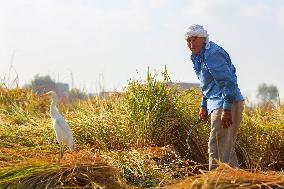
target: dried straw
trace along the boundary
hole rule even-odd
[[[189,177],[181,182],[168,187],[166,189],[199,189],[224,188],[284,188],[284,172],[262,172],[254,170],[250,170],[234,169],[225,164],[220,164],[216,170],[209,172],[202,172],[202,174],[197,175],[193,177]]]
[[[88,164],[83,164],[71,167],[63,167],[59,170],[30,176],[20,180],[18,182],[14,183],[7,184],[4,188],[14,187],[21,189],[37,189],[68,188],[90,188],[103,189],[101,188],[108,189],[118,189],[122,188],[119,183],[117,179],[117,172],[114,168],[102,163],[98,163],[90,165]]]

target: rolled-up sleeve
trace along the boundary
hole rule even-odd
[[[231,110],[232,104],[235,97],[237,88],[237,84],[235,84],[234,79],[233,73],[231,72],[230,67],[231,63],[225,58],[223,54],[219,52],[215,52],[207,57],[206,62],[208,69],[217,85],[219,86],[222,91],[222,97],[224,101],[223,105],[223,109]]]

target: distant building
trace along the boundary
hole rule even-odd
[[[165,84],[168,84],[166,85],[170,87],[174,85],[175,86],[176,86],[182,90],[185,90],[190,89],[195,87],[199,88],[199,83],[194,83],[178,82],[169,82]]]

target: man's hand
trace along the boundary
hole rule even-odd
[[[229,110],[223,110],[221,117],[221,126],[222,128],[226,128],[230,127],[230,126],[232,123],[232,118],[231,111]]]
[[[203,107],[200,109],[199,115],[199,119],[201,119],[203,121],[207,121],[208,119],[208,113],[207,108]]]

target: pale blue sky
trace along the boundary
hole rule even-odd
[[[99,80],[104,81],[105,90],[120,90],[130,78],[145,78],[148,65],[152,71],[160,73],[166,64],[172,81],[193,82],[198,81],[193,71],[190,59],[190,52],[187,48],[183,36],[183,29],[190,24],[197,23],[203,25],[208,30],[210,39],[220,45],[229,52],[232,60],[236,67],[240,87],[243,93],[250,98],[254,98],[258,84],[264,83],[276,85],[280,91],[280,97],[284,97],[283,71],[284,39],[284,0],[240,0],[236,1],[220,0],[83,0],[0,0],[0,78],[8,77],[11,55],[15,52],[13,65],[18,74],[21,85],[27,83],[38,73],[42,75],[48,74],[57,81],[71,83],[71,71],[74,77],[74,87],[85,88],[93,93],[99,90]],[[10,78],[14,77],[16,73],[12,72]]]

